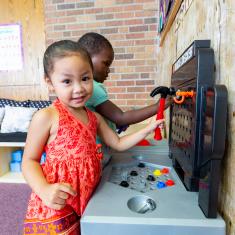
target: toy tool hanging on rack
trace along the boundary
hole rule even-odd
[[[151,98],[158,94],[161,94],[161,96],[158,109],[157,112],[157,116],[156,118],[157,120],[165,118],[164,117],[164,112],[163,114],[165,107],[165,100],[168,94],[169,95],[173,95],[175,94],[175,90],[173,88],[163,87],[165,86],[160,86],[156,88],[150,93]],[[159,127],[158,126],[155,130],[154,140],[161,140],[162,138],[161,131]]]
[[[158,94],[161,94],[160,103],[159,101],[159,106],[156,119],[159,120],[159,119],[163,119],[164,117],[165,102],[167,95],[174,96],[173,98],[174,102],[178,104],[182,104],[185,100],[185,98],[189,98],[187,97],[193,98],[194,94],[194,92],[193,90],[189,91],[181,91],[179,90],[177,91],[172,87],[169,88],[164,86],[160,86],[156,88],[150,93],[151,98]],[[159,127],[158,126],[155,130],[154,140],[161,140],[162,138],[161,131]]]
[[[175,92],[175,97],[173,97],[174,102],[178,104],[182,104],[185,100],[185,98],[189,98],[187,97],[193,98],[194,94],[194,91],[193,90],[189,91],[181,91],[179,90]]]

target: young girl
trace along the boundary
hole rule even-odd
[[[22,166],[24,177],[33,190],[29,201],[28,208],[24,225],[24,234],[80,234],[79,222],[82,214],[92,194],[100,179],[101,173],[101,155],[95,139],[97,133],[107,145],[119,151],[125,150],[131,147],[144,138],[159,125],[164,122],[162,120],[156,121],[155,119],[144,128],[133,134],[119,138],[112,129],[110,129],[102,117],[98,114],[90,111],[83,106],[92,95],[93,85],[93,78],[92,63],[87,52],[76,43],[68,40],[56,42],[49,46],[44,55],[44,65],[45,79],[50,89],[54,91],[58,98],[54,102],[50,107],[38,111],[34,116],[30,125],[25,146]],[[46,161],[44,165],[40,165],[40,157],[45,149],[46,153]]]
[[[79,44],[87,50],[91,58],[93,65],[94,87],[93,94],[91,98],[87,101],[86,106],[93,111],[97,112],[107,119],[107,121],[110,127],[115,130],[117,125],[119,127],[137,123],[151,117],[156,114],[158,107],[158,103],[139,109],[131,110],[124,112],[117,106],[113,102],[109,100],[107,92],[103,84],[103,82],[107,79],[110,72],[110,67],[113,61],[114,57],[114,51],[112,46],[110,42],[103,36],[97,33],[90,32],[83,35],[78,41]],[[166,108],[170,105],[171,101],[169,96],[166,103]]]

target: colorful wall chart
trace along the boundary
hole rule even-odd
[[[0,71],[23,70],[23,59],[22,38],[22,33],[21,25],[19,24],[7,24],[5,25],[0,25]]]

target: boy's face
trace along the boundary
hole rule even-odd
[[[93,73],[94,79],[98,82],[103,83],[107,78],[110,72],[110,67],[113,61],[114,57],[114,53],[112,49],[110,48],[105,48],[99,53],[91,57],[93,65]]]

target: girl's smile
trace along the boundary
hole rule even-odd
[[[82,96],[78,97],[72,98],[73,101],[78,104],[81,103],[83,103],[85,98],[87,97],[85,96]]]

